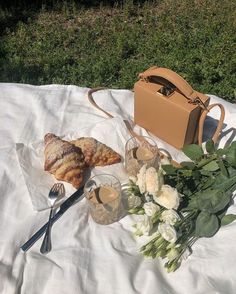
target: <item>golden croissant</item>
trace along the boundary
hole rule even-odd
[[[82,184],[84,176],[84,172],[86,164],[84,158],[84,156],[80,148],[66,141],[61,139],[53,134],[49,133],[44,136],[45,148],[44,152],[45,156],[45,160],[44,169],[54,175],[57,180],[65,181],[71,183],[74,187],[78,189]]]
[[[113,164],[118,163],[121,161],[121,157],[119,154],[109,147],[95,139],[91,137],[82,137],[78,139],[70,142],[81,149],[85,157],[85,161],[87,165],[91,167],[96,166],[104,166]]]

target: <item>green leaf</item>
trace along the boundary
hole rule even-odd
[[[199,204],[198,199],[197,197],[193,197],[189,202],[189,203],[187,207],[183,209],[183,211],[196,210],[200,209],[199,208]]]
[[[216,161],[212,161],[210,162],[202,167],[204,168],[203,169],[208,171],[212,171],[210,172],[215,171],[216,171],[220,168],[219,167]]]
[[[219,174],[215,175],[216,180],[215,183],[214,188],[218,189],[218,187],[221,187],[224,182],[229,180],[229,178],[220,172]]]
[[[216,150],[216,154],[219,156],[221,156],[225,154],[226,152],[226,150],[224,149],[218,148],[220,149]]]
[[[192,162],[189,161],[185,161],[180,163],[182,167],[186,168],[190,170],[193,170],[195,168],[195,164]]]
[[[236,174],[236,169],[230,166],[227,166],[227,170],[229,174],[230,177],[234,177]]]
[[[208,188],[214,184],[215,180],[215,178],[213,177],[209,177],[202,187],[203,191],[204,190]]]
[[[220,174],[217,178],[215,185],[214,183],[214,188],[215,188],[222,191],[226,191],[232,187],[232,186],[236,184],[236,175],[235,175],[230,178],[225,177],[224,175]]]
[[[201,146],[195,144],[192,144],[184,146],[182,150],[186,156],[190,158],[191,160],[196,161],[200,159],[204,154],[203,150],[202,150]]]
[[[211,172],[210,172],[206,170],[201,169],[200,171],[201,175],[206,176],[211,176]]]
[[[167,173],[165,174],[171,175],[176,174],[177,168],[173,167],[175,166],[169,165],[162,165],[162,169]]]
[[[223,161],[221,160],[219,160],[218,163],[218,165],[222,174],[227,177],[229,177],[229,173],[226,167],[225,166]]]
[[[197,168],[199,168],[199,169],[208,164],[216,159],[217,159],[217,155],[216,154],[212,154],[214,155],[208,156],[208,158],[202,157],[197,164]]]
[[[178,171],[178,175],[181,175],[185,177],[191,177],[192,175],[192,170],[186,169],[182,169]]]
[[[230,146],[231,148],[235,148],[236,150],[236,141],[233,141]]]
[[[234,148],[230,148],[226,154],[226,160],[231,166],[236,167],[236,149]]]
[[[199,170],[196,170],[192,172],[192,175],[195,181],[199,181],[201,178],[201,174]]]
[[[207,211],[210,213],[216,213],[224,208],[230,201],[231,200],[230,195],[219,190],[213,189],[207,189],[200,193],[199,192],[198,201],[199,208],[203,211]]]
[[[228,209],[228,206],[227,206],[222,210],[220,211],[216,214],[219,220],[220,220],[225,216]]]
[[[210,237],[214,235],[216,233],[220,226],[219,223],[219,221],[215,214],[211,214],[207,212],[203,211],[198,215],[196,222],[196,228],[195,233],[197,237]]]
[[[182,185],[182,190],[178,190],[183,192],[181,193],[188,197],[189,196],[191,196],[193,192],[192,190],[193,190],[191,186],[192,185],[188,186],[190,185]],[[176,185],[177,191],[178,189]],[[178,185],[179,187],[179,182]]]
[[[222,226],[227,225],[231,223],[235,220],[236,220],[236,215],[232,214],[227,214],[229,215],[225,215],[221,220],[221,224]]]
[[[206,142],[206,149],[209,154],[211,154],[215,152],[215,145],[213,140],[211,138],[210,140]]]

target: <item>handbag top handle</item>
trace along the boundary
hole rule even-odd
[[[140,78],[148,82],[150,77],[153,76],[164,78],[166,80],[167,80],[173,84],[187,99],[194,103],[196,102],[196,99],[199,99],[198,92],[197,92],[187,83],[188,82],[175,72],[169,69],[154,66],[150,68],[144,72],[139,74],[139,78]]]

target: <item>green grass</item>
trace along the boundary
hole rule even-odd
[[[12,8],[5,8],[0,10],[1,35],[0,52],[0,81],[36,84],[71,84],[88,87],[105,86],[112,88],[124,88],[131,89],[137,78],[138,73],[153,65],[170,68],[184,77],[198,91],[217,95],[229,101],[234,101],[236,97],[236,2],[231,0],[219,1],[165,0],[161,1],[144,1],[142,5],[134,4],[130,1],[123,1],[127,4],[110,7],[106,6],[99,6],[91,8],[78,7],[74,1],[49,10],[43,6],[39,9],[35,9],[16,11]]]

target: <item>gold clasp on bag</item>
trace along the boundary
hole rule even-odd
[[[193,103],[198,105],[200,107],[208,112],[209,112],[208,108],[206,106],[198,96],[196,99],[195,98],[193,102],[189,101],[189,103]]]
[[[149,81],[149,77],[146,77],[140,74],[139,77],[141,80],[148,83]]]
[[[175,88],[168,86],[162,86],[157,92],[163,95],[168,97],[169,96],[175,91]]]

